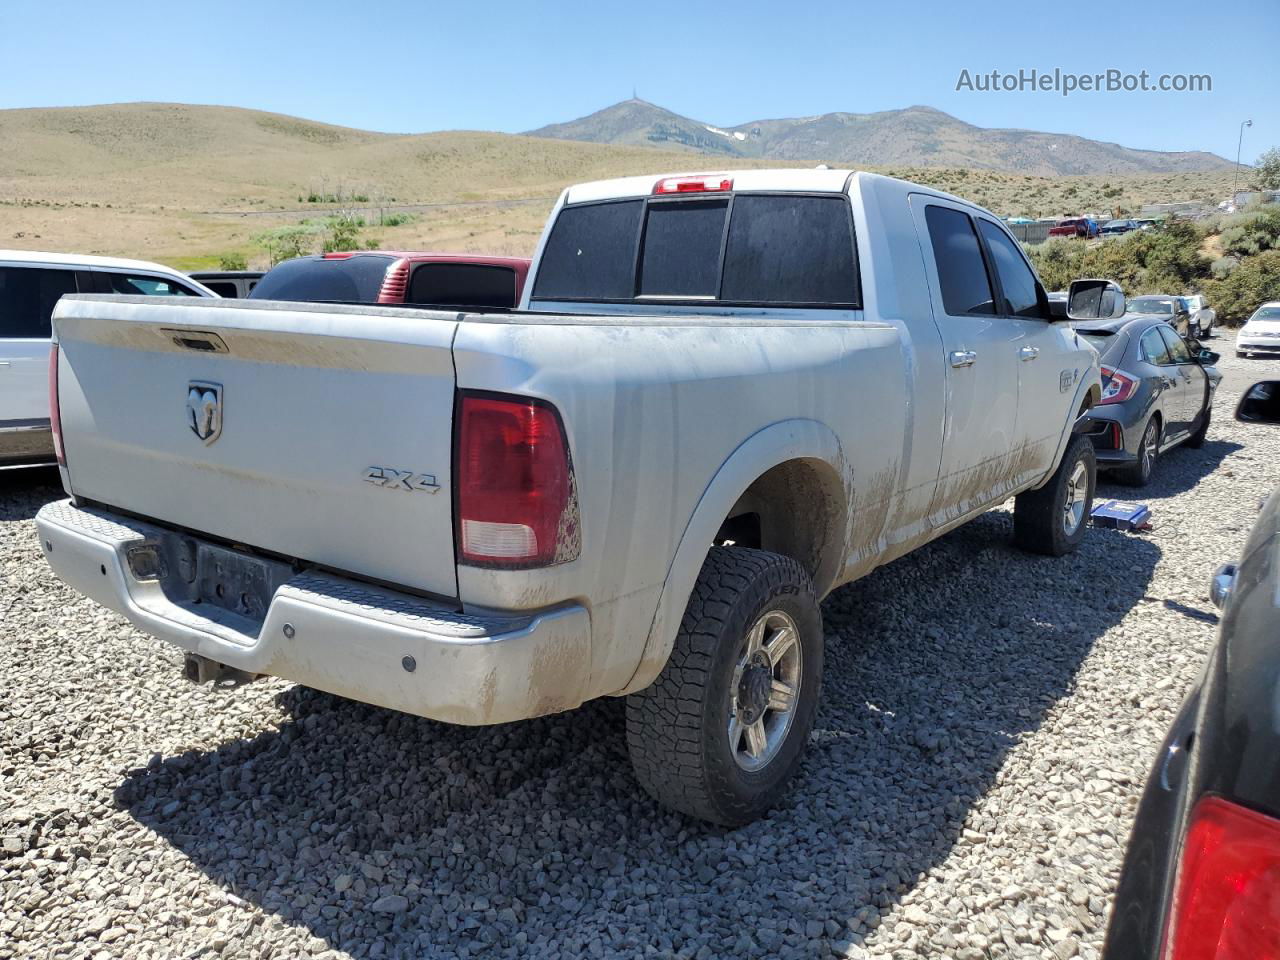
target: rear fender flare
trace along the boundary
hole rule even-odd
[[[845,505],[852,489],[852,468],[845,459],[840,442],[830,428],[815,420],[792,419],[767,426],[743,441],[723,463],[705,489],[686,526],[666,576],[638,667],[621,694],[633,693],[650,685],[666,665],[683,612],[713,539],[735,504],[755,481],[771,469],[790,460],[816,460],[832,466],[841,478]],[[814,584],[820,597],[831,587],[840,558],[834,556],[822,564],[820,578],[829,582]],[[841,529],[834,540],[843,548],[847,530]]]

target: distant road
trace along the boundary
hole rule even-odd
[[[367,202],[349,205],[337,204],[317,204],[305,208],[281,210],[275,209],[263,209],[232,211],[203,211],[203,215],[219,217],[297,217],[302,219],[341,212],[350,212],[365,216],[366,221],[376,218],[378,213],[415,212],[439,209],[474,207],[490,207],[501,208],[531,204],[544,204],[554,202],[557,198],[553,196],[515,199],[439,202],[412,204],[371,204]]]

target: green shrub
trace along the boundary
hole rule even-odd
[[[1244,258],[1224,279],[1206,281],[1205,292],[1221,321],[1234,324],[1244,322],[1261,303],[1273,300],[1280,300],[1280,250],[1269,250],[1255,256]]]
[[[1225,222],[1222,231],[1222,247],[1225,253],[1246,256],[1280,248],[1280,205],[1272,204],[1260,209],[1242,214]]]
[[[360,230],[365,226],[362,218],[346,215],[329,218],[328,230],[323,242],[323,253],[358,250],[365,246],[361,243]]]
[[[1116,281],[1128,296],[1150,293],[1179,293],[1209,276],[1209,262],[1199,251],[1201,238],[1193,226],[1184,222],[1172,222],[1165,230],[1135,232],[1097,244],[1089,244],[1076,239],[1054,239],[1027,250],[1047,289],[1065,289],[1073,279],[1089,277],[1107,278]]]
[[[1224,256],[1216,259],[1211,265],[1210,269],[1212,277],[1216,279],[1222,279],[1229,275],[1236,267],[1240,262],[1238,258],[1231,256]]]
[[[247,259],[244,254],[237,252],[222,254],[219,258],[219,269],[225,271],[242,271],[247,269]]]
[[[313,225],[303,224],[276,228],[257,234],[252,238],[253,242],[266,249],[272,266],[286,260],[296,258],[313,252],[318,229]]]

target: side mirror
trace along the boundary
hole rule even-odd
[[[1117,319],[1125,314],[1125,297],[1120,287],[1112,281],[1101,279],[1082,279],[1071,282],[1067,300],[1067,319],[1079,321],[1092,320]]]
[[[1209,365],[1216,365],[1221,358],[1219,353],[1205,349],[1201,349],[1197,355],[1198,360],[1202,363]]]
[[[1245,422],[1280,424],[1280,381],[1262,381],[1251,386],[1244,394],[1237,408],[1236,419]]]

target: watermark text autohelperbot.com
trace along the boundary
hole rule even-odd
[[[1034,92],[1057,93],[1064,97],[1079,92],[1115,93],[1119,92],[1196,93],[1212,93],[1212,76],[1207,74],[1153,74],[1148,71],[1128,72],[1113,68],[1094,73],[1075,73],[1061,70],[1043,71],[1031,67],[1014,72],[961,70],[955,86],[956,92]]]

